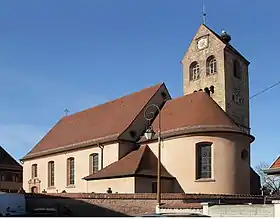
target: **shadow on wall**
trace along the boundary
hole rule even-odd
[[[250,190],[252,191],[250,191],[252,195],[261,195],[261,181],[260,176],[256,173],[252,167],[250,167]]]
[[[174,193],[184,193],[184,191],[180,184],[177,180],[176,178],[174,181]]]
[[[112,210],[104,207],[98,206],[94,204],[85,202],[85,201],[63,197],[53,197],[46,195],[41,194],[35,195],[37,194],[32,194],[32,196],[26,196],[26,200],[27,210],[30,214],[34,209],[39,208],[53,208],[57,209],[58,212],[61,213],[66,209],[64,208],[70,209],[70,215],[67,216],[80,217],[84,217],[88,216],[95,217],[125,217],[130,216],[123,213]]]

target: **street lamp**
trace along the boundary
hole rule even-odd
[[[159,119],[158,138],[158,155],[157,174],[157,203],[158,209],[160,209],[161,199],[161,117],[160,108],[155,104],[151,104],[149,105],[148,105],[144,112],[144,115],[145,119],[149,121],[149,125],[150,125],[146,131],[145,134],[146,139],[150,140],[154,138],[155,133],[151,125],[150,121],[155,118],[155,112],[151,111],[148,116],[147,114],[147,110],[152,107],[156,108],[157,112],[158,110]]]

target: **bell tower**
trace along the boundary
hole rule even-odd
[[[249,91],[248,70],[249,62],[234,48],[230,44],[231,36],[224,31],[219,35],[203,24],[201,24],[181,62],[183,66],[183,72],[184,94],[185,95],[195,92],[205,92],[214,99],[219,106],[246,132],[250,133],[249,110]]]

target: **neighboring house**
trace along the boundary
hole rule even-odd
[[[3,192],[18,192],[22,187],[22,175],[23,169],[21,165],[12,157],[5,151],[3,147],[0,146],[0,191]]]
[[[157,160],[157,134],[151,141],[142,137],[151,124],[156,133],[159,129],[159,115],[156,108],[148,107],[155,103],[160,109],[162,140],[161,166],[162,170],[162,192],[208,193],[225,194],[251,194],[251,184],[257,185],[254,181],[259,179],[252,174],[250,166],[250,145],[254,138],[250,135],[249,120],[249,104],[248,61],[229,44],[230,36],[223,32],[221,37],[204,25],[201,25],[182,61],[184,77],[184,96],[172,99],[164,83],[153,86],[109,102],[62,118],[22,160],[24,169],[23,180],[24,189],[28,192],[41,192],[45,190],[50,193],[63,192],[88,192],[105,193],[109,187],[115,193],[147,193],[156,192]],[[143,117],[145,113],[153,112],[156,118],[150,122]]]
[[[268,169],[264,170],[264,172],[268,175],[280,175],[280,156],[278,156],[269,167]]]

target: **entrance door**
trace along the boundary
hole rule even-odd
[[[31,189],[31,193],[38,193],[38,188],[35,186],[34,185]]]

